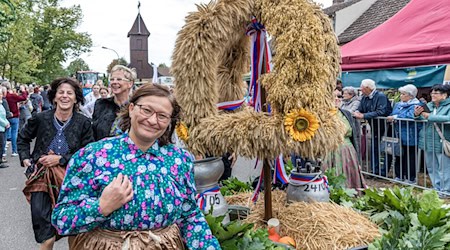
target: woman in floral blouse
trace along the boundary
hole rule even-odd
[[[170,139],[179,115],[179,107],[168,89],[162,86],[149,84],[138,89],[130,100],[128,107],[121,115],[121,129],[128,132],[122,135],[101,140],[78,151],[69,162],[68,171],[62,187],[60,195],[52,216],[52,222],[61,235],[69,235],[78,234],[71,244],[71,249],[184,249],[183,240],[188,249],[220,249],[218,242],[212,235],[211,231],[202,213],[196,205],[193,166],[190,154],[170,144]]]

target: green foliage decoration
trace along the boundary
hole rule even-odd
[[[237,221],[232,221],[225,225],[224,226],[222,222],[225,216],[214,217],[210,214],[206,215],[206,220],[213,234],[217,239],[223,250],[238,250],[242,249],[251,250],[259,250],[263,249],[272,250],[283,250],[287,248],[278,246],[269,239],[267,230],[263,229],[253,229],[254,225],[236,220]]]
[[[227,196],[233,195],[244,192],[249,192],[253,191],[253,189],[251,185],[251,183],[245,183],[240,181],[235,177],[231,177],[226,180],[221,181],[221,186],[220,190],[222,194],[222,195]]]

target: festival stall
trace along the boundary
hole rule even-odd
[[[450,61],[450,21],[448,17],[450,6],[446,0],[425,1],[421,0],[413,0],[390,19],[376,28],[351,42],[341,47],[342,59],[342,80],[344,85],[358,87],[362,79],[369,78],[374,79],[380,88],[397,88],[410,83],[419,87],[431,87],[432,85],[450,81],[450,69],[447,65]]]

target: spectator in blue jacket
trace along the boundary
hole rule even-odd
[[[395,169],[395,179],[399,181],[405,180],[410,183],[415,183],[417,170],[416,167],[416,156],[417,152],[416,147],[418,143],[419,131],[422,127],[422,123],[416,123],[412,121],[396,121],[397,118],[410,119],[414,119],[414,111],[416,106],[421,104],[419,100],[416,98],[418,90],[414,85],[409,84],[399,88],[400,96],[400,102],[396,103],[390,116],[387,117],[388,122],[392,122],[395,136],[400,138],[401,151],[401,155],[395,156],[394,171]],[[387,165],[390,166],[393,159],[391,155],[387,155]]]
[[[374,119],[378,117],[385,117],[392,113],[392,108],[389,100],[384,93],[377,91],[375,82],[371,79],[365,79],[361,81],[360,89],[363,95],[359,108],[353,114],[354,117],[358,119],[363,119],[367,120],[371,128],[371,161],[372,173],[376,175],[387,176],[386,166],[383,166],[380,171],[379,164],[379,140],[384,133],[385,129],[385,122],[382,120]]]

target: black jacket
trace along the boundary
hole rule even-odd
[[[114,97],[109,97],[111,98],[98,99],[95,104],[94,112],[92,118],[92,123],[93,133],[95,141],[105,138],[110,136],[111,127],[118,114],[120,110],[120,106],[117,105],[114,101]]]
[[[39,113],[33,114],[19,134],[17,142],[21,166],[24,159],[31,159],[35,162],[43,155],[48,154],[47,150],[52,140],[55,136],[57,131],[53,123],[55,110],[50,110]],[[64,166],[67,164],[73,153],[85,146],[89,143],[94,141],[93,139],[91,123],[89,119],[83,115],[77,112],[76,111],[73,115],[71,120],[64,132],[69,148],[69,154],[63,155],[59,164]],[[35,145],[33,151],[30,156],[30,144],[36,137]]]
[[[384,134],[385,126],[385,120],[377,120],[373,118],[380,117],[384,117],[389,116],[392,112],[392,108],[391,104],[389,100],[384,93],[380,92],[381,91],[376,91],[372,97],[364,96],[361,101],[358,111],[364,114],[364,119],[368,120],[368,121],[372,128],[372,135],[378,139],[378,135],[382,136]]]

